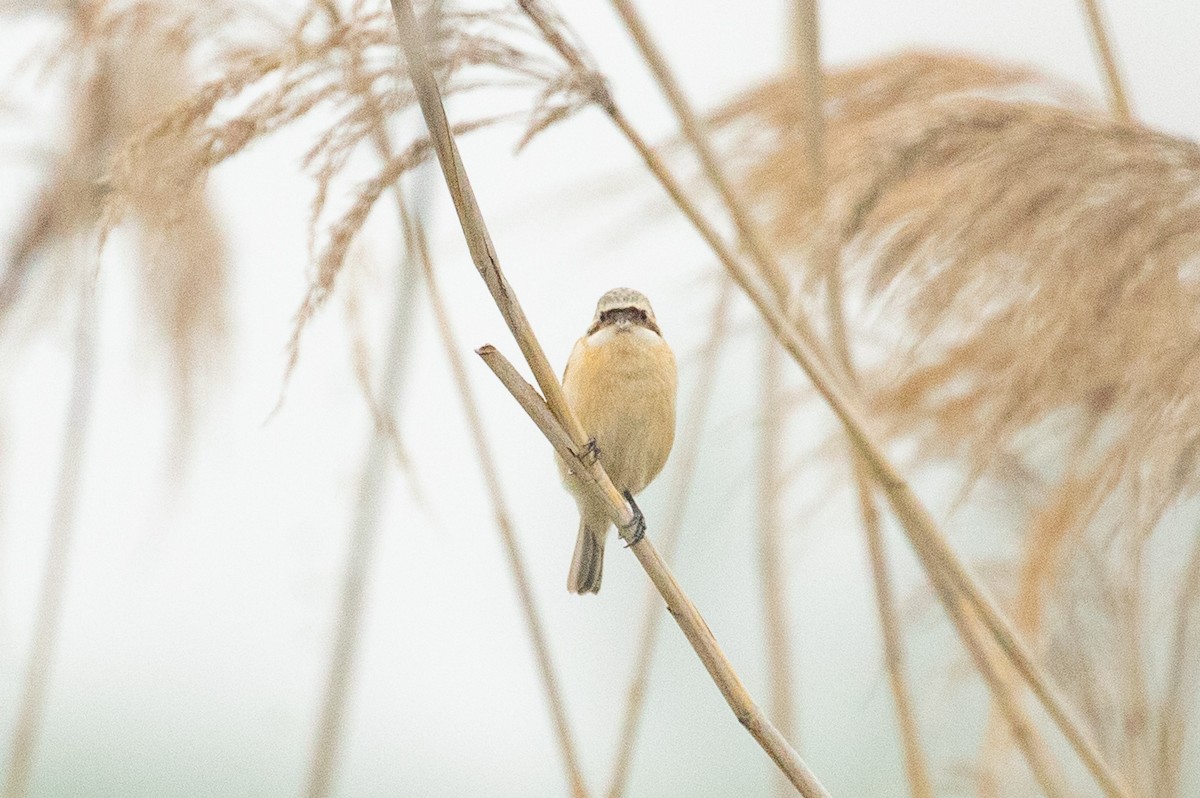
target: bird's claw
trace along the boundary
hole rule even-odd
[[[591,437],[582,451],[578,455],[581,461],[586,465],[590,466],[594,464],[599,460],[600,454],[600,450],[594,437]]]
[[[642,512],[635,501],[630,491],[626,490],[623,494],[629,505],[633,513],[633,519],[628,526],[625,527],[623,531],[632,529],[632,532],[625,546],[627,548],[637,544],[642,540],[645,535],[646,529],[646,523]]]

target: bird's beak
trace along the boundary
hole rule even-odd
[[[632,323],[629,319],[625,318],[621,318],[615,323],[619,331],[626,331],[632,327]]]

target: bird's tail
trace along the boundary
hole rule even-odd
[[[568,590],[575,594],[598,593],[601,582],[603,566],[605,535],[607,531],[607,519],[599,524],[594,521],[590,523],[586,518],[581,518],[576,544],[568,578]]]

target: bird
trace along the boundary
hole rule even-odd
[[[616,487],[627,498],[639,524],[637,540],[645,526],[633,497],[647,487],[663,469],[673,445],[675,433],[677,374],[674,354],[662,336],[649,300],[641,292],[625,287],[609,290],[600,297],[590,326],[574,346],[565,369],[562,384],[566,401],[590,437],[587,451],[597,457]],[[563,481],[578,503],[580,522],[568,578],[568,590],[574,594],[598,593],[601,584],[605,539],[612,524],[606,504],[594,496],[586,484],[560,456],[558,462]]]

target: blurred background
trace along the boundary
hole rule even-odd
[[[25,787],[29,796],[253,796],[313,794],[311,771],[352,538],[367,534],[361,618],[328,795],[564,796],[572,793],[508,560],[426,289],[386,193],[353,242],[335,282],[314,294],[333,224],[380,169],[367,141],[338,161],[326,208],[312,220],[324,156],[304,160],[348,106],[322,105],[257,139],[199,180],[198,195],[170,207],[148,190],[117,208],[122,142],[232,72],[228,65],[259,50],[315,59],[311,51],[283,48],[306,7],[197,11],[185,4],[6,2],[0,34],[0,155],[5,187],[0,204],[0,662],[0,764],[13,791],[14,753],[49,560],[61,564],[61,612],[48,657],[33,660],[45,690]],[[606,289],[627,284],[647,293],[680,363],[680,415],[675,457],[641,499],[652,541],[683,512],[673,569],[760,705],[773,700],[761,555],[772,544],[787,629],[792,742],[834,796],[913,795],[898,735],[858,498],[836,422],[786,358],[771,403],[762,394],[766,326],[735,289],[717,355],[710,342],[724,280],[717,260],[596,107],[556,123],[516,154],[522,123],[491,126],[461,139],[462,154],[505,270],[557,370]],[[578,598],[564,588],[578,518],[545,442],[471,350],[492,342],[516,362],[518,351],[472,266],[441,176],[427,164],[406,175],[410,210],[420,218],[544,629],[588,795],[607,794],[643,625],[647,579],[633,557],[610,540],[603,592]],[[1172,640],[1194,650],[1188,564],[1197,536],[1190,478],[1140,485],[1129,504],[1163,506],[1137,533],[1139,563],[1128,580],[1117,529],[1134,526],[1118,506],[1068,525],[1057,577],[1071,590],[1045,593],[1055,621],[1031,642],[1060,680],[1115,684],[1116,699],[1085,711],[1106,753],[1145,795],[1200,795],[1198,735],[1182,736],[1177,784],[1162,788],[1159,702],[1175,694],[1172,717],[1195,720],[1194,667],[1171,694]],[[1072,434],[1061,406],[1003,431],[1009,447],[988,462],[936,425],[879,410],[878,432],[951,541],[1008,609],[1014,607],[1033,532],[1070,477],[1092,485],[1050,441]],[[1089,120],[1105,118],[1108,92],[1082,2],[842,2],[819,6],[821,60],[832,74],[905,51],[950,52],[1027,67]],[[897,526],[885,512],[884,527],[914,712],[936,795],[1040,794],[1019,752],[989,725],[989,697]],[[660,604],[660,629],[625,795],[769,795],[779,790],[771,763],[734,717]],[[794,61],[796,11],[791,3],[697,3],[639,3],[639,10],[698,110],[711,113],[776,77]],[[1107,0],[1103,8],[1134,119],[1189,153],[1200,130],[1195,2]],[[733,233],[680,142],[677,121],[608,1],[582,0],[559,7],[628,115],[665,152],[732,241]],[[866,278],[849,277],[850,337],[871,367],[895,365],[917,335]],[[1025,695],[1070,795],[1101,795],[1066,743]],[[466,119],[532,104],[488,88],[448,99],[452,119]],[[763,425],[771,429],[775,542],[763,543]],[[400,143],[424,134],[417,115],[384,105]],[[1195,429],[1189,407],[1162,400],[1176,442]],[[1144,474],[1157,445],[1146,438],[1116,468]],[[229,83],[217,115],[232,119],[253,101]],[[759,155],[729,135],[720,140],[731,169]],[[679,452],[688,441],[696,448],[695,472],[682,493]],[[714,388],[704,419],[692,413],[707,372]],[[370,41],[381,64],[401,57],[386,38]],[[1170,254],[1188,288],[1193,249]],[[125,211],[101,250],[96,223]],[[1200,183],[1191,173],[1173,200],[1191,202]],[[1196,353],[1184,339],[1176,370],[1186,376]],[[406,91],[402,70],[382,82],[390,97]],[[1183,293],[1178,322],[1191,330],[1196,312]],[[377,398],[391,365],[395,405]],[[1096,358],[1142,357],[1134,343]],[[377,436],[376,413],[395,419],[391,435]],[[152,141],[133,155],[174,157]],[[777,218],[766,204],[756,214],[774,234]],[[165,55],[127,42],[167,42]],[[1092,443],[1125,434],[1102,427]],[[367,4],[346,17],[388,11]],[[259,97],[287,83],[270,77]]]

